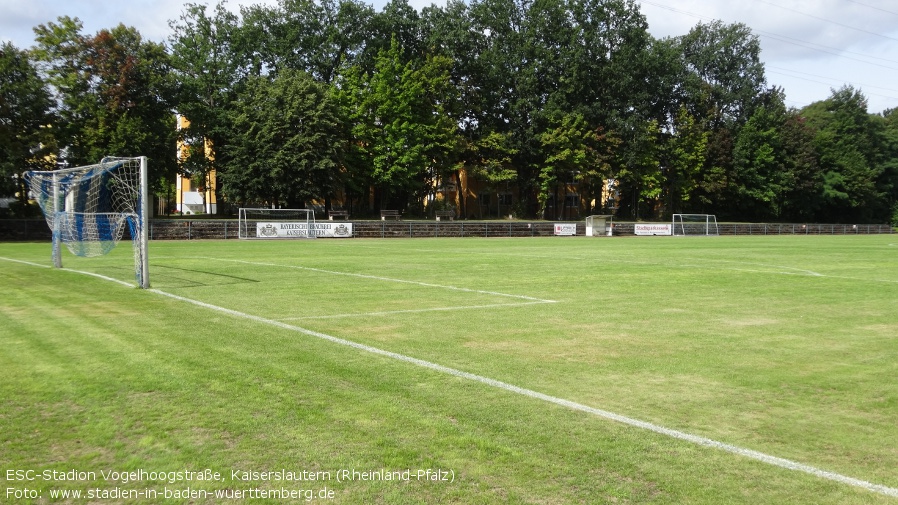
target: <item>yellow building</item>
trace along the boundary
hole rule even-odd
[[[216,187],[217,183],[214,169],[207,176],[205,181],[200,184],[186,176],[179,176],[176,181],[175,210],[181,214],[217,214]],[[189,151],[189,145],[179,139],[177,153],[179,164],[187,158]],[[177,127],[179,131],[189,127],[189,122],[183,115],[177,114]],[[213,155],[211,147],[207,141],[205,148],[205,155],[211,159]]]

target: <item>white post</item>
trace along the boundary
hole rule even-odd
[[[62,268],[61,253],[60,221],[59,216],[60,208],[59,210],[60,196],[59,179],[57,173],[53,173],[53,199],[52,222],[52,259],[55,268]]]
[[[149,274],[148,251],[149,206],[149,194],[148,173],[147,156],[140,156],[140,186],[139,219],[140,224],[139,229],[140,267],[140,275],[139,284],[141,288],[146,289],[150,288]]]

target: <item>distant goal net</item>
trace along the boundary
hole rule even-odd
[[[147,250],[149,205],[147,163],[147,157],[120,158],[108,157],[96,164],[53,171],[28,171],[24,175],[32,197],[37,201],[52,232],[52,256],[54,267],[62,268],[61,244],[65,246],[74,256],[93,257],[108,254],[124,236],[127,228],[132,243],[136,284],[142,288],[149,288],[149,270]]]
[[[315,215],[312,209],[282,209],[260,208],[239,208],[238,218],[239,230],[238,235],[240,239],[317,239],[317,230],[315,224]]]
[[[719,229],[715,215],[705,214],[674,214],[672,220],[673,236],[719,236]]]

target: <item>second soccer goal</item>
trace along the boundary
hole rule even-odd
[[[715,215],[705,214],[674,214],[672,224],[674,236],[719,236],[719,229]]]
[[[242,239],[317,239],[314,210],[308,209],[281,209],[259,208],[240,208],[238,216],[239,230],[238,236]]]

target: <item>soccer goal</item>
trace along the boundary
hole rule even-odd
[[[238,215],[239,230],[238,235],[240,239],[317,239],[314,210],[310,209],[283,209],[261,208],[240,208]]]
[[[149,289],[148,238],[148,215],[149,209],[147,163],[147,157],[119,158],[107,157],[97,164],[53,171],[28,171],[24,175],[32,196],[38,203],[52,232],[52,258],[55,267],[62,268],[61,245],[65,245],[73,255],[85,257],[94,257],[108,254],[124,236],[125,227],[129,230],[134,255],[135,275],[137,286]]]
[[[674,236],[719,236],[719,231],[715,215],[705,214],[674,214],[672,224]]]

